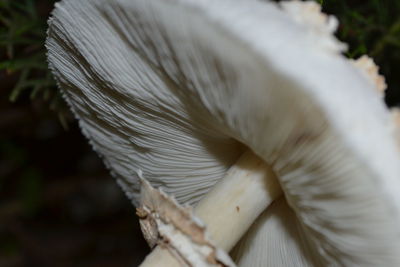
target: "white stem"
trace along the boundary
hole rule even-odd
[[[224,178],[218,183],[213,188],[198,204],[195,208],[195,213],[207,226],[207,231],[216,246],[227,251],[231,250],[260,214],[270,205],[272,201],[280,196],[282,192],[276,177],[271,168],[250,151],[246,151],[241,157],[235,165],[231,167]],[[140,266],[180,266],[179,262],[165,249],[157,247],[145,260]]]
[[[183,264],[166,249],[159,246],[158,246],[154,248],[154,249],[151,253],[147,255],[145,259],[141,264],[139,267],[155,267],[159,266],[168,267],[176,267],[183,266]]]
[[[201,200],[195,209],[195,213],[207,226],[207,231],[216,245],[226,251],[230,251],[255,220],[271,203],[275,199],[281,194],[281,189],[273,172],[265,163],[250,151],[247,151],[239,160],[228,172],[226,176]]]

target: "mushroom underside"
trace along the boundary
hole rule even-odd
[[[327,264],[376,266],[384,262],[388,266],[396,266],[400,261],[400,248],[398,224],[399,197],[395,193],[399,188],[400,167],[396,163],[400,158],[394,139],[387,110],[366,79],[343,56],[313,44],[305,36],[306,27],[293,19],[275,4],[253,1],[221,1],[101,0],[66,0],[58,4],[51,19],[47,43],[49,64],[66,99],[78,119],[82,130],[132,201],[137,204],[139,189],[137,171],[141,170],[154,187],[162,186],[166,193],[175,195],[179,202],[194,204],[219,180],[246,149],[250,149],[272,167],[279,178],[285,197],[263,214],[235,250],[237,261],[255,267],[253,257],[264,263],[262,246],[269,235],[275,242],[267,245],[279,249],[275,258],[270,255],[270,262],[286,264],[281,255],[293,252],[293,261],[312,266]],[[291,217],[292,223],[278,223],[282,217]],[[306,244],[307,251],[298,244]]]

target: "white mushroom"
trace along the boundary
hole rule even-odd
[[[236,260],[240,266],[287,265],[400,266],[400,153],[396,145],[393,119],[367,76],[341,55],[344,46],[331,35],[337,24],[336,19],[320,14],[317,4],[297,1],[278,4],[266,1],[242,0],[65,0],[56,6],[50,25],[47,43],[49,63],[66,99],[79,120],[81,128],[134,204],[138,206],[140,182],[137,173],[140,169],[153,186],[162,186],[165,193],[174,195],[180,203],[196,204],[227,171],[246,149],[250,149],[272,168],[277,176],[285,198],[262,214],[255,225],[236,248]],[[241,211],[255,207],[240,207]]]

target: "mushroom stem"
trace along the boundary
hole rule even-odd
[[[141,264],[139,267],[154,267],[158,266],[171,267],[177,267],[182,265],[180,261],[169,252],[168,249],[157,245],[151,253],[147,255],[145,259]]]
[[[230,251],[254,221],[271,203],[275,199],[281,194],[281,189],[276,177],[271,168],[250,151],[246,151],[241,157],[235,165],[231,167],[227,174],[199,203],[195,209],[195,214],[206,223],[208,232],[213,240],[219,248]]]
[[[207,193],[194,209],[195,214],[207,225],[207,231],[213,242],[217,247],[226,251],[230,251],[253,223],[258,216],[276,199],[282,194],[281,188],[273,171],[268,165],[250,151],[246,151],[240,158],[228,171],[226,176]],[[150,266],[167,266],[179,266],[179,260],[169,259],[173,256],[164,248],[156,247],[151,254],[147,256],[141,267]],[[170,262],[172,265],[165,265]]]

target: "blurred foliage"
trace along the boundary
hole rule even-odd
[[[340,20],[340,26],[338,32],[338,37],[350,46],[347,56],[351,58],[357,58],[364,54],[367,54],[372,57],[380,68],[382,74],[386,77],[388,88],[386,95],[386,101],[390,106],[399,105],[400,101],[400,76],[396,73],[400,67],[400,0],[324,0],[322,4],[323,9],[326,13],[333,14]]]
[[[5,71],[7,75],[11,75],[16,74],[16,82],[9,96],[10,101],[14,102],[24,93],[29,94],[31,101],[41,97],[48,105],[50,109],[56,111],[61,123],[66,129],[67,125],[66,118],[67,110],[53,79],[47,67],[46,54],[44,46],[44,41],[46,37],[47,24],[48,14],[55,1],[47,0],[0,0],[0,47],[2,54],[0,57],[0,70]]]

